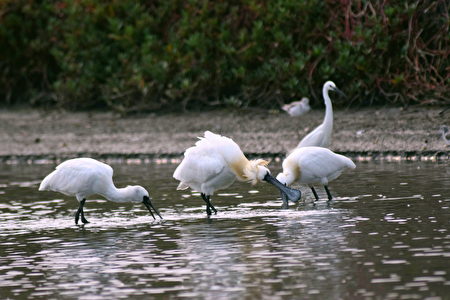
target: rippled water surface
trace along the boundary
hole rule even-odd
[[[202,199],[196,193],[175,190],[177,183],[170,177],[176,165],[166,164],[114,165],[116,185],[140,184],[148,188],[163,217],[164,221],[153,221],[143,205],[111,203],[95,196],[88,200],[85,209],[86,217],[91,223],[83,227],[74,225],[74,213],[78,205],[76,199],[56,193],[36,191],[40,181],[55,165],[0,165],[0,299],[119,299],[177,298],[258,299],[426,299],[450,299],[450,170],[447,162],[418,162],[384,163],[357,163],[357,170],[345,173],[329,186],[336,199],[327,205],[322,187],[318,189],[322,199],[314,205],[309,190],[302,188],[304,194],[301,202],[287,210],[280,210],[281,202],[275,189],[267,184],[254,186],[238,183],[211,198],[219,213],[207,219]]]

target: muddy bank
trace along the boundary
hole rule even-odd
[[[169,157],[179,157],[185,149],[193,145],[197,136],[208,130],[231,137],[240,145],[244,152],[272,156],[280,156],[296,146],[302,137],[322,122],[324,110],[314,110],[300,118],[292,118],[281,112],[229,111],[220,111],[201,113],[168,114],[162,115],[151,114],[127,117],[123,118],[112,113],[89,113],[47,112],[35,110],[2,110],[0,114],[0,160],[4,161],[13,158],[63,158],[87,155],[97,157],[136,157],[140,158]],[[394,154],[438,156],[447,159],[450,149],[438,135],[439,126],[445,124],[450,125],[450,111],[439,115],[443,108],[412,108],[405,110],[398,108],[371,108],[363,109],[337,110],[334,114],[334,128],[332,150],[351,155],[381,155],[388,153]]]

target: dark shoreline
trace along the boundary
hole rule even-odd
[[[198,137],[208,130],[230,137],[237,143],[248,157],[259,157],[281,159],[309,132],[322,122],[324,115],[324,110],[316,109],[299,118],[292,118],[283,113],[275,111],[227,110],[204,112],[189,112],[181,114],[146,114],[134,116],[121,117],[109,112],[78,112],[23,110],[0,110],[0,163],[30,163],[57,162],[70,158],[86,156],[108,161],[163,162],[177,161],[182,157],[184,150],[194,145]],[[436,160],[443,161],[449,159],[450,150],[437,131],[442,124],[450,125],[450,110],[443,114],[441,108],[416,107],[408,109],[386,107],[340,110],[334,110],[334,124],[331,150],[358,160]]]
[[[156,163],[160,164],[171,163],[178,163],[182,158],[184,154],[160,154],[136,153],[131,154],[113,153],[106,153],[102,154],[96,153],[72,153],[74,154],[50,155],[4,155],[0,156],[0,164],[50,164],[59,163],[65,160],[78,157],[89,157],[104,161],[120,163],[137,163],[141,164],[148,163]],[[401,161],[447,161],[450,157],[450,151],[407,151],[365,152],[339,152],[338,153],[349,157],[357,161],[386,161],[390,162]],[[270,159],[279,162],[287,155],[283,153],[246,153],[247,158],[261,158]]]

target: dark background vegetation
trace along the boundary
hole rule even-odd
[[[124,113],[138,111],[197,109],[228,106],[274,108],[283,103],[305,96],[313,97],[315,105],[321,105],[321,87],[326,80],[333,80],[350,97],[346,99],[336,98],[335,103],[342,106],[383,104],[396,105],[450,105],[449,78],[449,0],[424,1],[276,0],[217,1],[213,0],[120,0],[108,1],[86,0],[49,1],[27,0],[1,0],[0,5],[0,101],[5,106],[21,104],[44,107],[58,107],[77,110],[104,108]]]

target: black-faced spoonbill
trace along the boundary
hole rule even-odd
[[[297,117],[303,115],[309,111],[310,111],[309,99],[305,97],[299,101],[295,101],[288,104],[286,104],[282,106],[282,110],[286,111],[289,115],[293,117]]]
[[[332,81],[327,81],[324,85],[322,91],[326,109],[325,116],[322,124],[317,127],[311,132],[303,138],[297,146],[297,148],[304,147],[312,146],[323,147],[328,147],[331,143],[331,138],[333,127],[333,112],[332,103],[329,96],[329,91],[334,91],[340,94],[345,96],[342,91],[340,91]]]
[[[297,148],[291,153],[287,157],[282,163],[283,171],[277,175],[277,179],[288,186],[297,180],[301,184],[307,184],[311,189],[317,202],[319,198],[312,184],[322,184],[327,192],[328,200],[332,200],[332,196],[328,188],[328,183],[333,180],[339,177],[344,170],[349,169],[353,169],[356,167],[352,160],[342,155],[337,154],[326,148],[318,147],[303,147],[301,148]],[[284,207],[288,208],[287,201],[282,194]]]
[[[277,187],[290,201],[298,201],[301,197],[301,192],[287,187],[271,176],[270,171],[266,168],[267,162],[261,159],[253,160],[248,160],[243,153],[238,145],[232,139],[206,131],[203,138],[201,136],[194,146],[186,150],[184,154],[184,158],[174,172],[173,177],[181,182],[176,189],[181,190],[190,188],[201,193],[202,198],[206,203],[206,213],[211,216],[211,209],[216,213],[218,212],[210,202],[210,197],[215,191],[229,187],[236,180],[250,182],[253,184],[263,181],[267,181]]]
[[[124,188],[116,188],[112,180],[113,174],[113,169],[108,165],[94,159],[88,158],[77,158],[68,160],[57,166],[55,170],[44,178],[39,187],[39,191],[44,191],[46,190],[59,192],[66,195],[75,196],[79,202],[79,207],[75,215],[75,222],[77,225],[81,214],[82,223],[89,223],[84,216],[83,208],[87,197],[96,194],[100,195],[111,201],[120,203],[125,202],[143,203],[147,208],[155,220],[152,210],[162,219],[158,211],[151,202],[151,199],[147,190],[140,186],[128,186]]]

